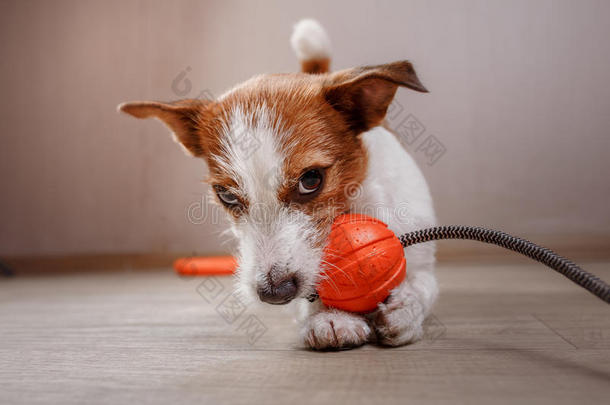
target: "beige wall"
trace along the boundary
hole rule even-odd
[[[287,42],[292,23],[304,16],[316,17],[326,26],[333,40],[335,69],[411,58],[431,94],[425,95],[400,90],[399,102],[426,126],[426,135],[434,134],[447,149],[438,163],[428,167],[424,153],[410,147],[430,181],[441,222],[492,226],[523,235],[553,236],[562,233],[579,236],[610,235],[610,155],[610,23],[610,1],[437,1],[381,2],[359,1],[326,2],[134,1],[3,1],[0,6],[2,96],[0,100],[0,254],[179,251],[216,252],[231,246],[221,244],[224,225],[193,225],[186,220],[186,209],[206,192],[204,163],[184,156],[159,123],[133,120],[114,112],[118,102],[135,99],[173,99],[172,80],[189,65],[190,97],[207,88],[215,94],[256,73],[294,70],[298,66]]]

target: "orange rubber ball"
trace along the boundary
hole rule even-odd
[[[393,232],[389,230],[386,224],[374,218],[360,214],[345,214],[336,218],[332,226],[325,252],[324,275],[318,286],[318,293],[324,305],[351,312],[365,313],[375,310],[378,304],[387,298],[391,290],[399,285],[406,277],[406,261],[402,244]]]

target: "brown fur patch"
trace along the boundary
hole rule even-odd
[[[303,211],[312,216],[321,231],[328,227],[336,215],[346,211],[349,205],[345,191],[348,186],[359,183],[364,179],[367,159],[366,152],[357,134],[348,127],[341,113],[334,109],[326,100],[324,96],[325,75],[319,76],[312,76],[301,74],[259,76],[246,83],[218,102],[216,107],[221,109],[224,113],[216,115],[215,119],[224,121],[224,125],[228,125],[229,112],[239,105],[244,113],[252,113],[263,105],[271,112],[272,123],[278,132],[288,134],[282,138],[281,149],[286,158],[284,163],[283,172],[287,180],[278,190],[278,198],[285,203]],[[201,125],[213,132],[206,136],[205,147],[212,182],[228,188],[235,185],[234,181],[216,162],[214,155],[220,152],[220,141],[218,130],[210,123]],[[305,203],[295,202],[291,197],[298,186],[298,180],[305,171],[315,167],[326,168],[323,189],[314,199]]]
[[[178,138],[194,155],[204,157],[208,163],[211,183],[239,193],[237,181],[218,164],[217,157],[223,155],[222,144],[223,129],[229,127],[232,112],[238,107],[255,122],[257,118],[255,112],[264,107],[270,114],[271,124],[278,134],[282,134],[280,147],[285,157],[283,171],[287,179],[278,192],[278,199],[288,205],[292,205],[312,216],[321,231],[327,230],[335,217],[349,209],[349,194],[347,189],[359,186],[366,174],[367,154],[358,135],[381,123],[398,86],[405,86],[421,92],[427,91],[419,81],[410,63],[404,61],[384,65],[344,70],[339,72],[315,74],[298,73],[257,76],[240,85],[218,101],[197,101],[189,100],[172,103],[129,103],[120,109],[139,118],[154,116],[163,120],[176,134]],[[323,188],[315,197],[305,202],[297,202],[293,197],[301,175],[310,168],[323,168],[325,176]],[[329,61],[319,60],[304,62],[303,70],[312,73],[327,71]],[[228,209],[237,219],[248,207],[247,196],[241,194],[242,210]]]
[[[329,72],[330,68],[330,61],[329,57],[324,59],[320,59],[308,60],[301,61],[301,71],[305,73],[314,74],[318,74],[325,73]]]

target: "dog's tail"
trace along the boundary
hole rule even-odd
[[[302,72],[313,74],[325,73],[329,71],[330,65],[330,57],[331,49],[329,37],[324,29],[316,20],[310,19],[303,19],[294,26],[293,32],[290,41],[300,63]]]

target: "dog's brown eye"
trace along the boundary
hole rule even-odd
[[[315,192],[321,187],[323,179],[322,173],[318,169],[313,169],[308,171],[302,175],[299,181],[299,185],[298,189],[300,194],[310,194]]]
[[[230,206],[235,206],[240,204],[238,197],[234,194],[228,191],[225,187],[217,185],[215,185],[214,188],[218,197],[225,205]]]

